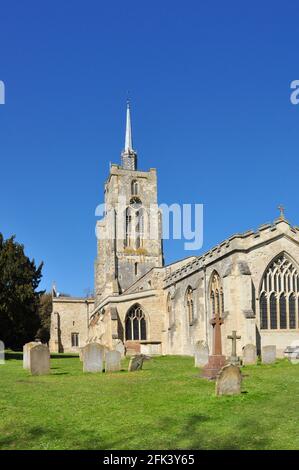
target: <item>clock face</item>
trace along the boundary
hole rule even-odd
[[[130,205],[133,209],[137,210],[138,209],[142,206],[141,200],[137,197],[133,197],[130,201]]]

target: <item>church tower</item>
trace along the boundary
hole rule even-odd
[[[110,173],[105,185],[105,213],[103,219],[97,222],[97,258],[95,264],[95,296],[97,305],[109,295],[118,295],[122,293],[138,279],[152,268],[164,265],[161,235],[161,214],[158,207],[157,198],[157,178],[156,169],[152,168],[148,171],[141,171],[137,169],[137,154],[133,148],[130,106],[127,102],[126,119],[125,146],[121,156],[121,165],[111,164]]]

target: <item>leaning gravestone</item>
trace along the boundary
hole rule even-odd
[[[121,368],[121,353],[118,351],[108,351],[106,352],[105,361],[105,372],[112,372],[119,371]]]
[[[256,364],[257,358],[256,346],[253,344],[248,344],[243,347],[243,356],[242,361],[243,365],[247,365]]]
[[[37,344],[29,350],[29,357],[30,371],[32,375],[42,375],[49,374],[50,370],[50,354],[49,349],[46,345],[42,344]]]
[[[125,356],[125,347],[122,341],[121,340],[116,344],[115,349],[116,351],[120,352],[122,358],[126,357]]]
[[[266,346],[263,346],[262,349],[262,363],[267,364],[271,364],[275,362],[276,358],[276,346],[274,345],[270,345]]]
[[[194,355],[195,361],[195,367],[204,367],[208,362],[209,352],[209,348],[207,344],[203,341],[198,341],[195,345]]]
[[[0,342],[0,365],[4,365],[5,363],[5,346],[3,341],[1,339]]]
[[[238,365],[228,364],[221,369],[216,379],[216,383],[215,390],[216,395],[231,395],[240,394],[241,392],[242,375]]]
[[[151,358],[145,355],[141,354],[139,355],[133,356],[130,360],[128,369],[129,373],[131,371],[135,371],[140,370],[142,369],[144,360],[148,360]]]
[[[26,343],[23,347],[23,368],[26,369],[30,369],[30,350],[34,347],[42,343],[38,341],[31,341],[33,342]]]
[[[89,343],[83,348],[83,372],[90,372],[94,373],[103,371],[104,349],[104,347],[97,343]]]

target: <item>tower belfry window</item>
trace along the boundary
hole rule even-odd
[[[134,196],[138,195],[138,184],[137,180],[133,180],[131,184],[131,194]]]

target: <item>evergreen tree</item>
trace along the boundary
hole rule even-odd
[[[38,310],[41,292],[36,292],[42,276],[42,269],[43,263],[36,267],[34,259],[30,260],[24,253],[24,246],[16,242],[14,235],[5,241],[3,236],[0,232],[0,337],[4,342],[6,347],[14,349],[20,349],[24,343],[33,340],[40,325],[40,320],[38,314]]]

